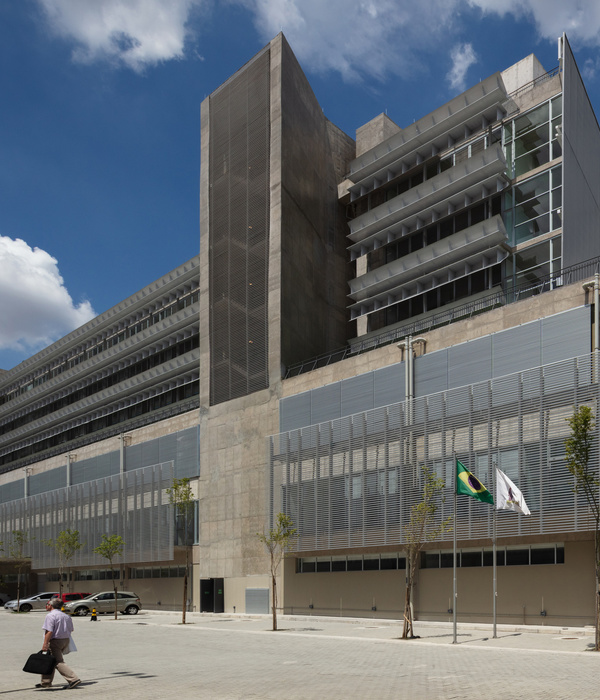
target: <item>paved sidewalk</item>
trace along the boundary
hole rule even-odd
[[[399,640],[402,628],[398,621],[288,616],[280,617],[280,632],[270,632],[271,617],[188,614],[189,624],[182,626],[180,613],[144,611],[136,616],[120,616],[118,622],[104,615],[94,624],[89,618],[74,618],[74,635],[79,651],[67,660],[84,682],[72,691],[90,697],[139,698],[199,698],[211,700],[293,700],[369,698],[453,699],[457,698],[494,700],[511,698],[596,700],[600,694],[600,655],[588,650],[593,643],[592,629],[498,626],[497,639],[492,639],[491,625],[459,625],[457,644],[452,644],[452,624],[415,622],[415,631],[421,638],[410,641]],[[4,663],[0,694],[15,697],[52,691],[34,689],[38,678],[21,671],[28,654],[41,648],[43,613],[15,614],[0,609],[0,653]],[[63,688],[63,680],[57,673],[56,690]]]

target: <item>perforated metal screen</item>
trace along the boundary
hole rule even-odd
[[[410,407],[403,402],[272,436],[269,441],[270,457],[269,469],[271,518],[281,510],[291,516],[299,534],[296,551],[308,551],[402,544],[411,508],[422,499],[422,465],[445,479],[445,500],[438,503],[438,520],[453,515],[453,454],[493,492],[495,467],[502,469],[522,491],[533,515],[527,517],[506,511],[498,512],[497,533],[499,537],[554,534],[591,530],[593,523],[585,497],[573,493],[573,480],[564,463],[564,441],[569,433],[568,418],[577,404],[588,403],[597,415],[600,396],[593,356],[587,355],[419,398]],[[492,508],[467,496],[459,496],[456,523],[459,541],[492,537]],[[597,431],[590,461],[598,469],[600,435]],[[453,539],[451,532],[440,539]]]
[[[62,530],[78,530],[83,547],[77,551],[68,564],[73,567],[107,564],[105,560],[92,550],[102,542],[102,535],[121,535],[125,543],[123,555],[116,560],[116,564],[138,562],[169,561],[173,559],[174,530],[173,511],[166,492],[173,480],[173,462],[168,462],[44,493],[0,505],[0,537],[7,545],[11,540],[13,530],[25,531],[29,539],[25,554],[32,557],[32,569],[56,568],[59,564],[56,551],[45,544],[46,540],[55,539]]]
[[[270,54],[266,50],[210,97],[210,191],[209,195],[210,335],[211,404],[217,404],[268,387],[267,357],[268,351],[267,305],[268,286],[269,198],[270,85],[269,68]]]

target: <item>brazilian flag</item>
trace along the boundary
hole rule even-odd
[[[457,458],[456,463],[456,493],[461,494],[468,495],[482,502],[488,503],[493,505],[494,501],[492,495],[487,489],[472,473],[468,471],[462,463]]]

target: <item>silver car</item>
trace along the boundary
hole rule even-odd
[[[88,615],[94,608],[97,613],[109,613],[114,612],[115,606],[114,591],[107,591],[93,594],[83,599],[67,603],[64,607],[65,612],[75,615],[82,616]],[[142,607],[140,599],[134,592],[117,591],[117,610],[122,613],[127,614],[136,614]]]
[[[39,593],[32,596],[22,597],[19,602],[19,611],[26,612],[37,609],[45,610],[46,604],[51,598],[59,596],[58,592],[43,593]],[[17,610],[17,599],[8,601],[4,606],[5,609],[10,610]]]

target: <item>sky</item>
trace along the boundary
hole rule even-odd
[[[412,0],[0,0],[0,369],[11,368],[199,253],[200,103],[277,34],[283,30],[328,118],[354,138],[356,129],[382,112],[404,128],[472,85],[534,52],[548,71],[557,66],[557,37],[566,31],[596,112],[600,114],[600,3],[596,0]]]

